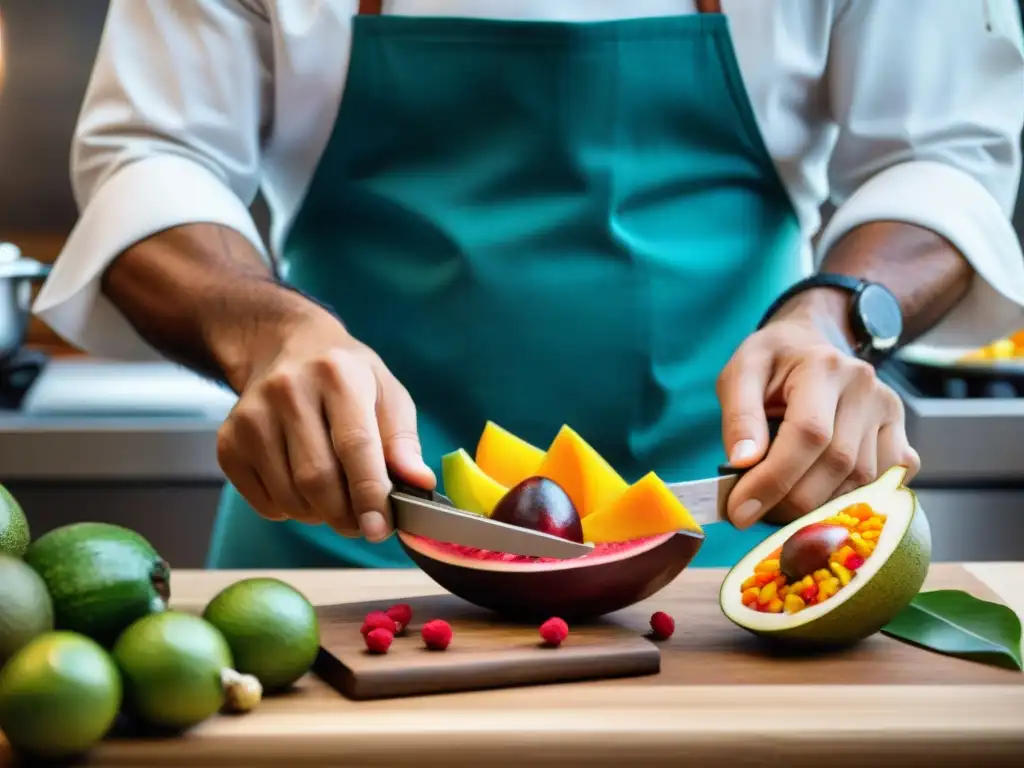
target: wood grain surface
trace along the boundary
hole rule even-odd
[[[763,653],[741,636],[720,626],[707,636],[697,620],[723,572],[692,569],[656,596],[614,618],[639,632],[653,609],[674,610],[681,629],[669,642],[661,644],[662,672],[655,676],[364,701],[349,700],[311,674],[292,693],[268,699],[251,715],[214,717],[185,736],[174,740],[109,739],[90,754],[87,765],[263,766],[280,765],[422,766],[425,762],[454,766],[565,766],[767,766],[830,768],[901,765],[996,767],[1020,765],[1024,749],[1024,688],[1019,674],[897,646],[882,637],[872,639],[853,652],[814,659],[776,658]],[[391,602],[411,596],[442,592],[419,571],[296,571],[261,572],[286,579],[319,605],[359,601]],[[933,565],[926,588],[961,587],[986,598],[995,593],[1023,615],[1024,563]],[[254,572],[179,572],[172,576],[173,604],[178,608],[197,611],[222,587]],[[889,664],[885,676],[873,670],[890,654],[905,654],[903,665]],[[730,658],[728,673],[707,669]],[[0,766],[13,764],[0,742]],[[703,647],[701,637],[717,637],[714,647]]]
[[[640,634],[611,621],[594,622],[584,627],[574,627],[568,640],[559,648],[544,647],[536,625],[515,625],[496,621],[493,615],[450,595],[402,599],[413,608],[413,619],[403,636],[398,635],[386,655],[370,654],[359,631],[367,612],[387,609],[390,602],[369,602],[322,607],[317,611],[321,622],[321,653],[314,670],[319,676],[347,697],[363,700],[591,679],[647,675],[659,672],[660,650]],[[453,627],[453,641],[445,652],[427,650],[419,634],[424,622],[441,617]]]

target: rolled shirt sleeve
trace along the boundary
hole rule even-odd
[[[1024,118],[1024,60],[1020,19],[1015,0],[934,3],[927,0],[847,0],[839,6],[833,30],[829,66],[829,104],[839,128],[829,172],[836,211],[822,233],[817,252],[819,263],[829,248],[853,228],[873,220],[899,220],[931,229],[951,241],[972,264],[977,273],[968,294],[943,321],[917,341],[920,345],[969,346],[984,343],[1024,325],[1024,257],[1010,218],[1016,201],[1021,169],[1020,141]]]
[[[162,230],[188,223],[217,223],[241,232],[266,259],[266,250],[249,210],[260,185],[260,138],[269,122],[271,93],[269,23],[256,0],[191,0],[181,3],[158,0],[112,0],[72,148],[72,186],[81,214],[34,305],[33,311],[72,344],[99,356],[133,360],[163,359],[145,342],[100,291],[100,279],[107,265],[128,247]]]

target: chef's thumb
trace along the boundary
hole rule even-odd
[[[436,486],[436,476],[424,461],[417,428],[416,408],[406,389],[393,378],[381,382],[381,392],[378,404],[378,423],[386,462],[389,468],[405,481],[417,487],[430,490]]]

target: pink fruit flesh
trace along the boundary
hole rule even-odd
[[[549,534],[583,544],[583,536],[581,520],[571,500],[561,486],[548,478],[533,477],[525,479],[506,493],[495,507],[491,515],[493,520]]]
[[[784,543],[780,556],[780,569],[790,583],[799,580],[819,569],[828,568],[830,555],[849,542],[850,538],[848,529],[840,525],[821,523],[813,523],[797,531]]]

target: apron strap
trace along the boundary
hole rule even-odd
[[[382,11],[382,4],[383,0],[359,0],[358,14],[363,15],[380,15]],[[721,0],[696,0],[696,5],[699,13],[704,14],[716,14],[721,13]]]

